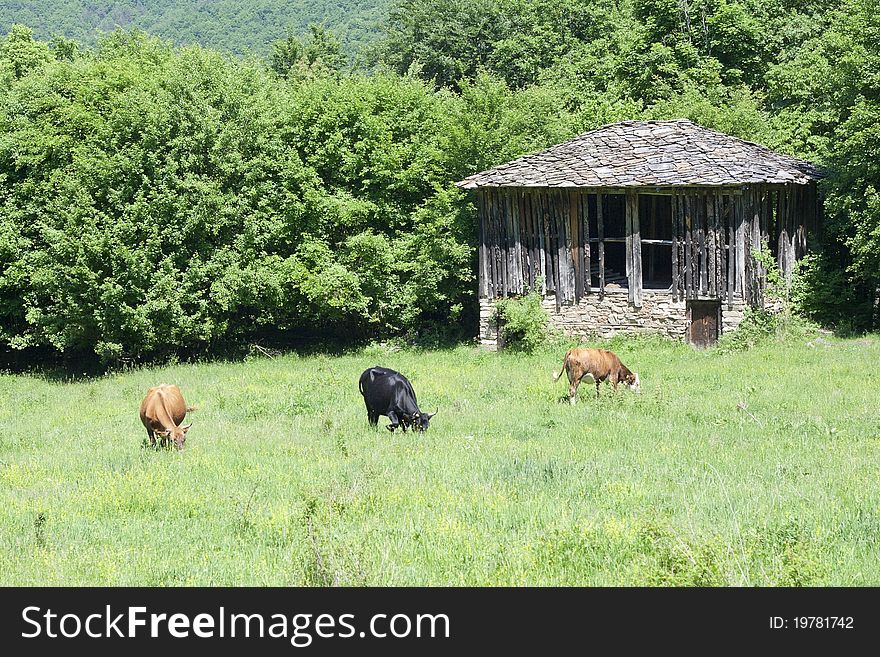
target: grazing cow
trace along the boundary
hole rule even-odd
[[[610,351],[602,349],[575,348],[568,351],[565,356],[562,370],[553,377],[555,382],[567,371],[570,384],[569,395],[570,403],[574,405],[578,387],[582,379],[587,377],[596,384],[596,395],[599,396],[599,386],[602,381],[609,381],[616,392],[618,383],[622,382],[636,392],[640,392],[640,382],[638,374],[632,372],[621,363],[617,355]]]
[[[187,406],[180,390],[176,385],[163,384],[150,388],[140,406],[140,417],[147,431],[151,446],[156,446],[156,436],[160,437],[160,445],[165,445],[170,438],[178,449],[182,449],[186,440],[186,434],[191,425],[180,426],[187,412],[196,409]]]
[[[430,419],[437,413],[422,413],[418,407],[415,393],[408,379],[394,370],[376,366],[363,371],[359,381],[359,389],[364,399],[370,424],[374,427],[378,425],[379,415],[386,415],[392,422],[386,427],[392,432],[400,425],[405,433],[409,425],[421,432],[427,431]]]

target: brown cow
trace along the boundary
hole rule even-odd
[[[588,377],[596,383],[596,395],[599,396],[599,386],[602,381],[609,380],[615,392],[620,381],[636,392],[640,392],[640,384],[639,375],[630,371],[627,367],[622,364],[616,354],[610,351],[601,349],[575,348],[568,351],[565,356],[562,370],[554,376],[554,381],[558,381],[563,372],[567,371],[570,384],[569,395],[570,403],[574,405],[578,387],[582,379]]]
[[[162,384],[158,386],[150,388],[140,406],[140,417],[147,431],[151,446],[156,446],[156,436],[160,436],[160,445],[165,445],[170,437],[178,449],[182,449],[186,440],[186,433],[192,425],[180,426],[187,412],[196,409],[187,406],[180,390],[176,385]]]

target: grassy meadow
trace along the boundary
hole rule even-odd
[[[565,350],[559,346],[531,356],[489,353],[474,347],[427,351],[368,348],[351,354],[267,357],[245,361],[169,365],[68,382],[31,375],[0,375],[0,585],[879,585],[880,574],[880,341],[827,339],[765,344],[744,352],[703,351],[669,341],[620,339],[609,344],[642,379],[642,395],[603,386],[599,401],[584,383],[577,406],[566,404],[567,383],[551,381]],[[400,370],[411,379],[423,410],[441,409],[426,435],[404,434],[370,430],[356,383],[361,370],[376,363]],[[176,382],[197,411],[183,452],[146,449],[137,407],[148,386]]]

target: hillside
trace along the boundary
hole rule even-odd
[[[365,44],[373,40],[378,32],[377,24],[383,18],[387,0],[218,0],[211,2],[200,0],[121,0],[100,3],[89,0],[0,0],[0,33],[6,33],[12,24],[19,23],[31,27],[37,38],[48,39],[55,33],[85,43],[93,43],[99,33],[111,31],[117,27],[139,28],[181,44],[199,43],[204,46],[240,54],[247,52],[266,53],[273,41],[284,37],[288,29],[297,34],[305,32],[309,23],[322,23],[336,34],[349,54],[355,53]]]

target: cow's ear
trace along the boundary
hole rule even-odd
[[[153,432],[155,433],[155,434],[163,437],[167,437],[170,435],[170,431],[166,430],[158,430]]]
[[[420,418],[420,414],[421,413],[417,412],[416,413],[412,415],[412,419],[418,419]]]

